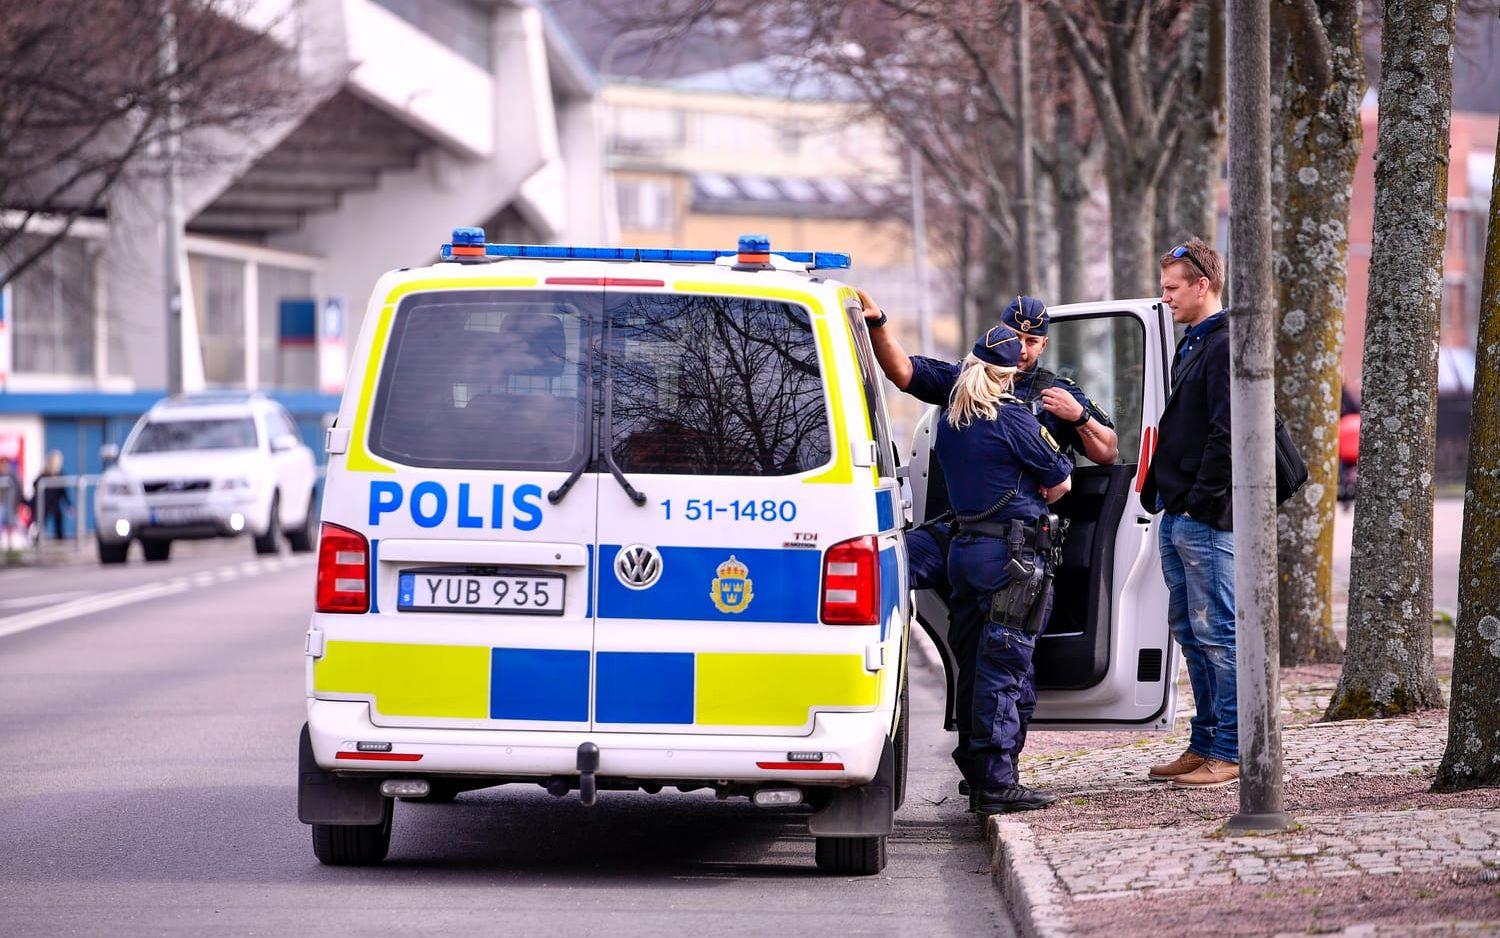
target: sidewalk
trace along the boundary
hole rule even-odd
[[[1147,766],[1172,759],[1184,749],[1193,700],[1184,680],[1175,734],[1127,740],[1119,734],[1033,733],[1022,759],[1023,781],[1064,794],[1063,803],[1043,811],[997,817],[986,828],[994,849],[995,874],[1023,932],[1033,936],[1225,934],[1500,935],[1500,793],[1493,789],[1439,796],[1428,791],[1446,742],[1447,711],[1428,711],[1408,718],[1317,723],[1338,677],[1337,665],[1283,670],[1282,709],[1286,809],[1299,824],[1293,831],[1272,835],[1225,837],[1219,828],[1238,808],[1238,786],[1193,792],[1146,780]],[[1434,642],[1446,696],[1453,644],[1451,635]]]

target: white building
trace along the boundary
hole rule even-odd
[[[343,380],[347,342],[356,334],[370,287],[385,269],[431,262],[455,225],[484,225],[494,240],[606,242],[593,72],[543,6],[524,0],[259,0],[246,6],[243,25],[269,32],[293,51],[304,96],[290,117],[242,139],[201,141],[232,157],[181,179],[182,372],[185,389],[223,387],[267,390],[289,405],[319,452],[318,419],[334,409]],[[168,386],[164,201],[159,174],[117,187],[102,219],[86,219],[41,263],[17,277],[0,298],[0,454],[20,458],[27,483],[39,471],[44,450],[63,450],[66,473],[97,471],[100,443],[121,441],[132,423]]]

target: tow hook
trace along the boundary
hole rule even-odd
[[[595,774],[599,765],[599,747],[590,741],[579,745],[577,752],[577,767],[579,774],[579,789],[581,803],[588,808],[596,803],[597,789]]]

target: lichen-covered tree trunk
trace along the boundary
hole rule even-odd
[[[1460,569],[1459,618],[1457,626],[1448,742],[1433,789],[1441,791],[1500,786],[1500,578],[1495,575],[1496,560],[1500,558],[1500,163],[1497,159],[1492,190],[1478,338]],[[1497,158],[1500,154],[1500,138],[1497,134]]]
[[[1340,660],[1342,652],[1332,626],[1332,559],[1338,471],[1337,432],[1341,385],[1350,203],[1354,173],[1362,138],[1360,105],[1364,90],[1359,0],[1317,0],[1318,21],[1307,20],[1301,0],[1280,0],[1272,5],[1273,173],[1277,309],[1277,405],[1309,467],[1308,485],[1280,509],[1278,520],[1278,567],[1281,661],[1284,666]]]
[[[1442,296],[1455,0],[1386,0],[1383,4],[1375,216],[1363,362],[1360,483],[1356,504],[1348,617],[1348,641],[1342,673],[1326,714],[1328,719],[1387,716],[1442,705],[1432,654],[1432,474],[1434,465],[1438,320]]]

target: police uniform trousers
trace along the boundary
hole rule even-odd
[[[1008,627],[989,621],[992,595],[1009,585],[1007,543],[1001,538],[961,533],[951,542],[948,570],[953,592],[950,604],[950,639],[959,662],[958,688],[959,746],[954,753],[955,762],[974,788],[993,790],[1018,783],[1018,761],[1036,701],[1033,659],[1036,637],[1021,629]],[[1051,610],[1043,609],[1043,622]]]

